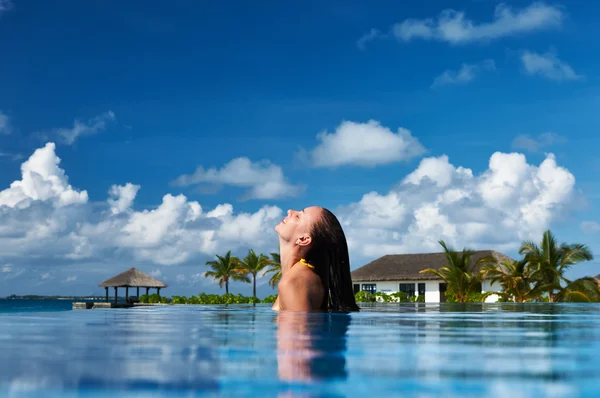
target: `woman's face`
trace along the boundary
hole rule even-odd
[[[315,206],[311,206],[300,211],[292,210],[288,210],[287,216],[275,227],[275,229],[280,237],[282,239],[289,242],[294,242],[298,241],[298,244],[305,245],[310,243],[310,232],[315,222],[317,222],[322,216],[322,208]]]

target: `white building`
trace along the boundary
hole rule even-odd
[[[427,268],[432,268],[436,269],[447,265],[447,261],[443,252],[435,253],[386,255],[351,272],[355,295],[359,291],[394,293],[399,291],[406,292],[409,296],[418,295],[425,295],[425,303],[437,303],[446,301],[445,293],[446,285],[443,280],[432,274],[428,273],[421,274],[420,271]],[[471,257],[472,264],[483,257],[492,256],[501,261],[509,258],[503,254],[490,250],[474,251]],[[501,285],[497,282],[491,285],[489,280],[483,280],[481,289],[482,293],[493,291],[497,292],[501,291]],[[498,298],[497,294],[487,297],[486,302],[496,302]]]

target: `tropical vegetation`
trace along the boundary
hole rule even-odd
[[[266,304],[270,304],[274,303],[276,299],[276,295],[270,295],[261,300],[256,297],[248,297],[241,294],[235,295],[228,293],[222,295],[201,293],[196,296],[187,297],[185,296],[172,296],[170,299],[166,297],[159,297],[158,294],[146,295],[145,294],[140,296],[140,303],[181,304],[210,304],[214,305],[223,304],[256,304],[261,303]]]
[[[247,283],[253,283],[253,297],[256,297],[256,280],[259,273],[263,271],[262,277],[268,273],[274,273],[269,282],[270,285],[274,288],[281,278],[281,270],[280,257],[278,253],[271,253],[271,259],[262,253],[258,254],[252,249],[249,249],[248,254],[242,259],[232,255],[230,250],[224,256],[216,255],[216,260],[207,261],[206,264],[210,266],[212,270],[204,273],[204,276],[212,278],[218,282],[220,288],[224,285],[226,294],[229,294],[229,281],[237,281]],[[266,266],[270,268],[265,271]],[[252,275],[252,280],[248,277]]]
[[[500,301],[519,302],[600,302],[600,289],[596,280],[590,276],[571,281],[565,277],[565,272],[576,263],[593,260],[593,255],[587,246],[579,243],[571,244],[559,243],[551,231],[546,230],[539,244],[527,240],[522,242],[518,252],[524,257],[518,260],[500,259],[491,255],[472,262],[473,251],[465,248],[459,253],[447,246],[443,240],[439,242],[443,249],[448,264],[438,269],[426,269],[420,272],[433,274],[444,280],[447,286],[446,297],[449,302],[464,302],[483,301],[491,295],[498,294]],[[501,291],[481,293],[482,280],[488,280],[492,286],[497,283],[501,286]]]
[[[205,272],[204,277],[211,277],[219,283],[219,287],[223,287],[224,284],[227,295],[229,292],[229,284],[230,280],[250,283],[250,280],[247,275],[247,271],[241,268],[239,260],[235,256],[231,256],[231,251],[228,251],[225,256],[216,255],[217,259],[205,263],[210,266],[212,270]]]

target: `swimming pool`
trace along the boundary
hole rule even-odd
[[[181,306],[39,312],[0,313],[0,396],[251,396],[272,397],[295,396],[412,396],[560,397],[596,396],[600,379],[600,306],[593,304],[372,304],[362,306],[362,312],[348,315],[273,313],[268,305],[200,306]]]

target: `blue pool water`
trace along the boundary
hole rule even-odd
[[[106,396],[325,397],[362,396],[459,397],[597,397],[600,380],[600,306],[593,304],[474,304],[470,305],[394,304],[363,305],[362,312],[349,315],[275,313],[266,305],[144,307],[125,309],[69,310],[71,304],[21,304],[17,311],[4,301],[0,306],[0,396]]]

